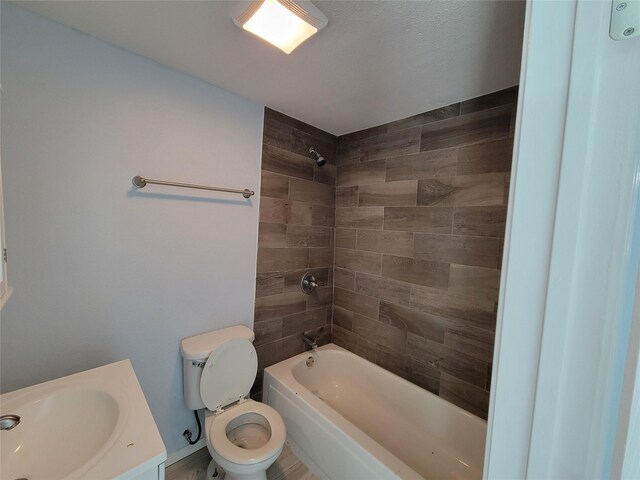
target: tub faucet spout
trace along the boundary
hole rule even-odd
[[[318,338],[312,338],[309,334],[305,333],[303,335],[303,343],[309,347],[310,347],[310,349],[314,350],[318,348],[317,342]]]

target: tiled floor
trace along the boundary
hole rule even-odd
[[[207,479],[207,468],[211,459],[206,447],[176,463],[168,467],[165,472],[166,480],[214,480],[212,479]],[[272,466],[267,470],[267,480],[319,480],[309,470],[285,443],[283,451],[280,456]]]

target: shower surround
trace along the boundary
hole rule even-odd
[[[335,191],[336,171],[335,156],[338,138],[328,133],[267,108],[265,110],[261,180],[255,315],[254,320],[255,342],[259,363],[259,372],[252,393],[255,397],[260,394],[264,368],[304,351],[301,332],[311,331],[320,337],[320,345],[330,340],[333,292],[333,230],[335,215]],[[311,294],[307,295],[300,290],[300,282],[305,272],[311,272],[320,286]],[[309,152],[310,147],[314,147],[327,160],[323,166],[319,166]]]
[[[331,334],[326,326],[323,341],[329,340],[486,419],[488,403],[495,325],[517,95],[515,87],[337,138],[267,109],[265,121],[260,233],[255,326],[262,368],[304,350],[299,330],[321,329],[321,319],[312,320],[319,301],[331,316]],[[292,279],[285,288],[287,272],[316,268],[310,250],[328,247],[319,273],[327,293],[319,300],[299,296]],[[334,213],[324,215],[323,230],[314,231],[313,215],[306,220],[305,241],[295,240],[299,228],[275,222],[295,220],[297,210],[311,211],[321,197],[323,207],[332,207]],[[307,131],[305,140],[326,142],[316,145],[329,162],[318,168],[308,154],[308,144],[295,139],[295,131]],[[297,248],[299,252],[268,252],[271,263],[265,261],[264,248]],[[302,180],[309,182],[302,198],[290,189]],[[277,199],[289,212],[274,216],[272,212]],[[335,200],[328,199],[335,172]],[[333,225],[333,239],[326,238]],[[280,183],[276,190],[272,186],[277,179]],[[300,199],[306,206],[295,205]],[[289,189],[285,190],[285,174]],[[322,182],[323,188],[312,185]]]

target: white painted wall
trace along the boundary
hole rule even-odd
[[[2,118],[2,152],[7,235],[12,285],[16,290],[1,315],[1,375],[3,392],[130,357],[169,452],[186,446],[181,431],[194,426],[192,413],[183,407],[180,338],[237,323],[252,326],[259,196],[247,201],[239,196],[149,186],[140,192],[133,189],[130,179],[137,174],[157,178],[258,190],[261,158],[262,106],[2,2],[1,46]]]

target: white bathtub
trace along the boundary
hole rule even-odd
[[[311,468],[323,477],[330,480],[383,479],[480,479],[482,474],[486,429],[486,422],[427,391],[334,344],[330,344],[266,368],[262,400],[278,410],[286,423],[288,438],[293,448]],[[307,367],[307,360],[313,357],[313,365]]]

